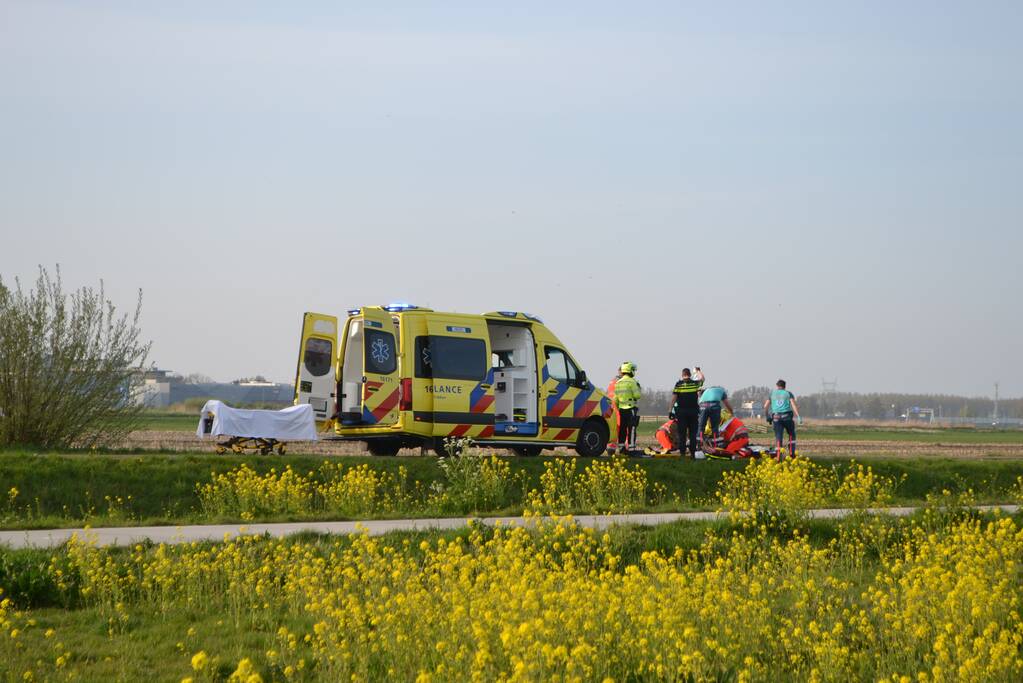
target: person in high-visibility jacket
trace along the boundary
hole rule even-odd
[[[636,428],[638,421],[638,409],[641,396],[641,386],[634,376],[636,371],[636,364],[629,362],[625,362],[619,367],[623,376],[616,381],[614,402],[620,412],[620,417],[618,441],[622,448],[630,451],[636,448]]]
[[[617,449],[618,443],[618,431],[620,430],[621,418],[615,399],[615,388],[617,381],[621,378],[622,374],[619,368],[614,377],[609,384],[606,393],[612,404],[615,422],[615,431],[610,436],[607,448],[610,455],[614,455]]]
[[[713,457],[723,457],[728,458],[747,457],[752,453],[748,450],[749,442],[749,435],[748,430],[744,423],[729,411],[723,411],[722,416],[722,421],[719,426],[718,437],[716,441],[707,443],[705,453]],[[705,437],[711,437],[710,426],[708,423],[705,433]]]
[[[661,448],[655,453],[648,451],[649,454],[665,455],[674,450],[679,442],[679,431],[676,419],[670,419],[661,425],[655,433],[655,437]]]

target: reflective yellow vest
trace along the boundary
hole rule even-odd
[[[619,409],[630,409],[636,407],[641,397],[641,389],[639,384],[632,376],[625,375],[616,381],[614,401]]]

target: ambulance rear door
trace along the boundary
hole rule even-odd
[[[362,426],[387,426],[397,422],[399,404],[398,343],[395,326],[390,313],[379,307],[364,307],[362,311],[364,323],[364,368],[362,414]]]
[[[337,330],[338,320],[335,316],[306,312],[303,317],[302,333],[296,374],[295,397],[295,405],[311,403],[316,421],[320,424],[334,418],[335,404],[337,357]]]
[[[494,393],[488,330],[484,319],[462,318],[446,319],[442,316],[431,316],[427,324],[429,336],[427,340],[417,339],[417,345],[428,344],[432,385],[426,390],[432,395],[434,434],[438,438],[452,437],[491,438],[494,431]]]

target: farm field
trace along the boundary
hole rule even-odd
[[[1023,445],[1023,429],[983,429],[968,427],[950,427],[894,426],[890,423],[880,423],[876,426],[868,424],[835,424],[809,419],[799,430],[801,435],[813,440],[872,441],[900,441],[926,443],[965,444],[1010,444]],[[154,412],[143,415],[142,426],[143,431],[177,431],[194,433],[198,422],[198,414]],[[651,436],[667,417],[644,420],[640,424],[640,434]],[[753,432],[767,434],[771,429],[760,420],[745,419],[746,424]]]
[[[307,681],[366,680],[642,680],[829,681],[866,680],[1009,681],[1022,675],[1020,599],[1023,517],[972,513],[970,494],[948,492],[929,497],[919,514],[907,520],[872,516],[867,508],[890,503],[897,483],[868,467],[850,468],[842,474],[804,460],[780,465],[768,460],[730,473],[715,485],[715,500],[730,516],[717,523],[677,523],[648,528],[617,527],[601,533],[577,527],[567,517],[531,529],[471,528],[440,533],[398,533],[383,537],[307,535],[280,540],[244,537],[224,543],[96,548],[83,538],[54,551],[0,551],[0,623],[0,680]],[[852,509],[853,515],[841,521],[810,521],[804,512],[830,499]],[[561,503],[558,486],[543,486],[534,510],[548,513]],[[1004,494],[1019,499],[1023,480],[1017,479]]]

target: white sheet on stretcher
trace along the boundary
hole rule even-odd
[[[203,406],[197,431],[197,436],[205,436],[203,421],[208,413],[213,413],[214,419],[210,436],[232,436],[254,438],[275,439],[281,441],[313,441],[318,439],[313,412],[313,407],[309,404],[296,405],[278,411],[237,409],[229,406],[218,400],[210,400]]]

